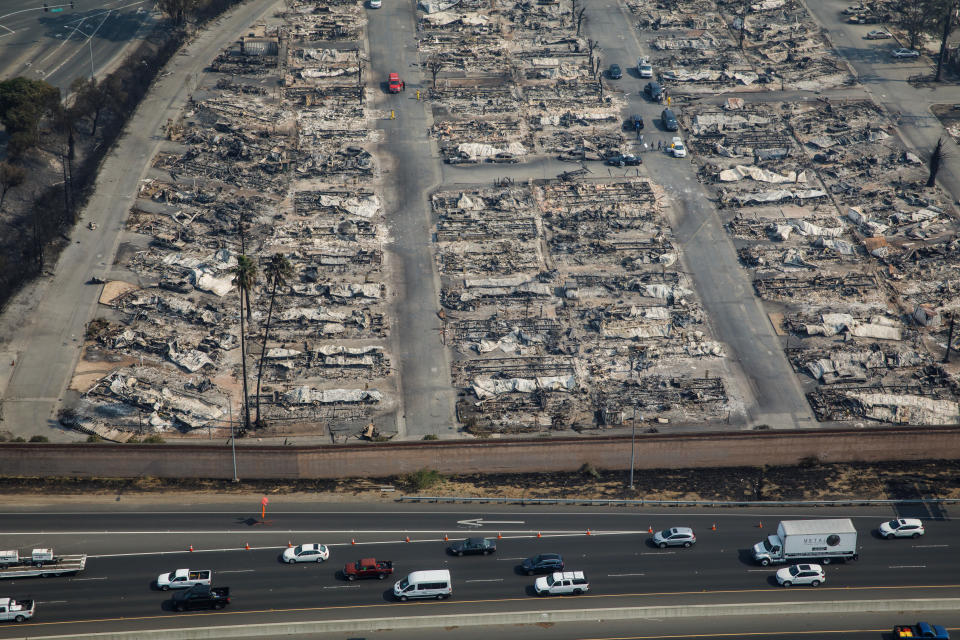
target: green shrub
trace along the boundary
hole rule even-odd
[[[409,490],[422,491],[430,488],[441,482],[443,478],[442,474],[434,470],[424,468],[409,474],[404,477],[404,483]]]
[[[95,434],[91,434],[86,437],[86,442],[90,443],[94,443],[101,442],[102,438],[99,436]]]
[[[49,441],[48,437],[41,435],[35,435],[30,437],[29,442],[34,443],[48,443]]]
[[[13,438],[12,437],[11,442],[18,443],[22,443],[27,441],[21,436],[17,436]]]
[[[422,439],[422,440],[427,441],[434,441],[439,440],[439,439],[438,435],[434,434],[426,434]]]
[[[151,435],[146,437],[142,440],[143,443],[154,444],[162,444],[166,442],[160,435],[156,434]]]

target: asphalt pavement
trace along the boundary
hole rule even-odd
[[[146,507],[61,507],[3,512],[0,548],[52,547],[59,553],[90,553],[86,571],[73,577],[0,580],[2,594],[39,601],[35,621],[0,629],[0,639],[23,633],[46,635],[68,627],[70,632],[122,630],[198,626],[343,619],[357,616],[444,615],[470,613],[688,604],[763,603],[958,597],[958,523],[947,519],[927,522],[928,535],[918,540],[883,541],[871,531],[892,514],[886,509],[750,509],[629,511],[528,508],[470,508],[434,505],[420,507],[398,504],[363,506],[287,504],[275,497],[264,522],[252,498],[248,506],[228,503],[153,511]],[[747,555],[751,546],[776,529],[777,520],[798,517],[853,517],[860,534],[860,561],[828,566],[826,582],[820,588],[778,588],[773,578],[776,567],[757,567]],[[168,595],[151,588],[151,581],[163,572],[186,567],[213,570],[215,585],[231,587],[232,605],[224,611],[176,615],[165,608]],[[585,596],[541,599],[532,594],[533,579],[517,569],[522,558],[541,552],[562,553],[568,569],[586,571],[592,588]],[[388,593],[393,581],[413,570],[443,568],[453,572],[454,598],[444,601],[397,603]],[[336,574],[345,562],[368,556],[395,561],[396,573],[390,580],[346,582]],[[692,549],[655,549],[649,542],[649,531],[672,526],[693,526],[699,539]],[[331,547],[330,561],[322,564],[285,565],[278,559],[286,545],[319,542]],[[497,539],[498,550],[493,556],[454,557],[446,553],[446,540],[476,534]]]
[[[44,11],[42,2],[25,3],[20,0],[0,0],[0,80],[22,75],[32,79],[42,79],[65,92],[76,77],[84,78],[110,71],[132,43],[136,43],[155,26],[160,16],[151,0],[75,0],[72,8],[69,0],[50,0],[46,3],[50,11]]]

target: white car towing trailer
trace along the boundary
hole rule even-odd
[[[77,573],[85,569],[87,555],[70,555],[58,556],[54,555],[52,549],[34,549],[30,555],[21,556],[18,551],[0,551],[0,578],[46,577]]]

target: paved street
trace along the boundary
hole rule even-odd
[[[150,31],[160,15],[153,11],[154,3],[147,0],[109,0],[105,1],[77,0],[71,9],[69,0],[63,2],[49,1],[49,7],[60,11],[43,12],[41,1],[28,4],[18,0],[0,0],[0,80],[22,75],[34,79],[42,79],[66,91],[75,78],[106,73],[128,52],[128,47]]]
[[[421,88],[414,34],[414,12],[411,3],[387,3],[381,10],[369,11],[369,38],[371,62],[368,84],[377,96],[376,104],[388,118],[391,110],[396,118],[377,123],[384,129],[386,139],[380,148],[389,154],[391,163],[387,168],[387,192],[396,197],[387,201],[385,213],[393,241],[391,247],[394,258],[391,262],[397,324],[392,327],[393,352],[398,360],[398,373],[402,394],[403,413],[398,422],[400,438],[420,439],[425,434],[452,434],[456,432],[453,410],[454,392],[450,382],[448,353],[441,341],[442,322],[439,316],[439,281],[432,254],[429,195],[440,181],[439,161],[426,134],[432,121],[428,116],[429,102],[416,100],[417,90]],[[406,91],[395,95],[385,92],[386,74],[398,72],[406,83]]]
[[[59,553],[90,553],[87,570],[75,577],[5,580],[3,592],[40,601],[40,612],[34,622],[0,629],[0,638],[55,633],[67,623],[71,632],[174,627],[237,624],[373,617],[688,604],[758,603],[958,597],[958,524],[951,520],[927,521],[928,534],[920,540],[881,540],[871,530],[891,515],[890,509],[757,509],[624,511],[568,508],[474,508],[457,505],[352,504],[332,505],[289,502],[275,496],[262,524],[255,497],[242,504],[228,499],[216,505],[151,508],[145,501],[135,500],[133,505],[53,505],[36,510],[20,509],[4,512],[0,539],[10,548],[54,547]],[[852,516],[860,534],[860,561],[829,566],[827,583],[816,589],[796,587],[787,592],[773,583],[774,567],[758,567],[746,555],[750,546],[774,530],[781,518]],[[232,605],[223,612],[175,616],[163,608],[168,596],[149,587],[159,573],[183,567],[213,569],[217,586],[231,586]],[[531,596],[532,579],[516,569],[521,559],[539,552],[562,553],[569,570],[584,570],[590,579],[590,593],[580,598],[539,599]],[[445,602],[398,603],[388,594],[393,581],[414,569],[450,568],[454,579],[455,596]],[[388,581],[345,582],[335,574],[344,562],[368,556],[394,560],[397,574]],[[469,535],[500,536],[496,555],[457,558],[445,553],[444,534],[454,540]],[[284,565],[277,558],[288,543],[318,542],[331,546],[331,559],[325,564]],[[699,539],[693,549],[657,549],[648,543],[648,530],[681,525],[693,526]]]

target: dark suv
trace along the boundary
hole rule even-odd
[[[608,77],[611,79],[622,79],[622,70],[619,64],[611,64],[608,70]]]
[[[659,101],[663,95],[663,87],[657,82],[647,82],[644,88],[645,95],[652,101]]]
[[[496,551],[496,545],[494,541],[490,539],[480,538],[468,538],[462,541],[455,542],[449,546],[449,550],[453,555],[462,556],[468,554],[478,554],[487,555]]]
[[[634,114],[627,119],[624,124],[624,130],[634,131],[643,130],[644,128],[644,121],[642,116],[638,114]]]
[[[523,560],[521,565],[524,572],[528,575],[533,575],[536,573],[550,573],[562,571],[564,567],[564,563],[560,554],[550,553],[545,553]]]

